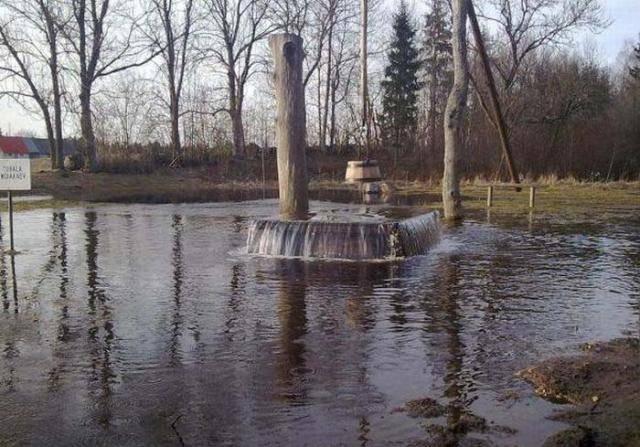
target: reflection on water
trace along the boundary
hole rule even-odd
[[[173,215],[172,219],[173,237],[172,256],[173,276],[173,290],[174,308],[172,313],[171,336],[171,342],[169,348],[171,366],[178,366],[181,362],[181,354],[179,348],[179,343],[182,332],[183,323],[182,319],[181,310],[183,271],[182,248],[182,217],[178,215]]]
[[[279,367],[279,383],[290,390],[285,394],[287,398],[293,401],[304,401],[306,396],[304,388],[304,376],[307,371],[305,367],[305,351],[304,337],[307,332],[307,323],[305,299],[306,295],[306,276],[304,263],[296,260],[278,260],[276,270],[281,277],[277,308],[280,329],[279,333],[280,345],[277,362]]]
[[[640,223],[637,213],[563,222],[536,215],[510,219],[482,214],[460,226],[447,229],[441,243],[426,256],[393,263],[340,263],[246,257],[242,254],[249,218],[273,215],[278,204],[271,200],[238,204],[109,206],[60,212],[34,211],[16,215],[17,230],[24,233],[22,253],[14,258],[0,251],[0,444],[41,444],[180,445],[222,444],[331,445],[387,445],[434,439],[426,425],[437,425],[450,434],[449,443],[462,445],[468,437],[482,438],[494,445],[536,446],[563,425],[546,419],[553,407],[533,396],[529,387],[513,377],[514,372],[544,357],[572,351],[580,342],[640,333]],[[411,399],[433,397],[448,408],[446,416],[423,423],[395,410]],[[471,414],[518,431],[462,434],[459,421]],[[348,205],[315,203],[313,207],[350,209]]]

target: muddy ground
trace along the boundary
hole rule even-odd
[[[544,447],[581,447],[585,446],[604,447],[633,447],[640,446],[640,338],[626,338],[606,342],[585,344],[582,348],[582,353],[576,356],[553,358],[519,372],[518,375],[532,384],[537,394],[556,403],[572,404],[571,409],[558,411],[552,418],[571,424],[573,427],[558,434],[547,440]]]

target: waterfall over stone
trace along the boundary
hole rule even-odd
[[[355,260],[392,259],[423,254],[440,238],[440,228],[438,211],[398,221],[381,221],[375,222],[367,221],[341,222],[317,220],[300,221],[296,220],[261,219],[252,221],[250,225],[247,242],[247,249],[249,254],[290,257]]]

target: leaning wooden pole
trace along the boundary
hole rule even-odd
[[[444,213],[445,219],[454,220],[462,217],[461,197],[459,185],[458,160],[460,151],[462,147],[462,131],[467,98],[469,79],[469,73],[467,55],[467,37],[466,32],[467,0],[452,0],[452,36],[451,40],[452,46],[454,76],[453,83],[446,106],[444,122],[444,137],[445,141],[444,156],[444,170],[442,184],[442,190]]]
[[[277,106],[276,137],[280,211],[282,216],[286,218],[305,218],[308,212],[308,189],[305,147],[306,122],[305,99],[303,83],[302,64],[304,56],[302,37],[293,34],[283,33],[272,35],[269,39],[269,44],[275,63],[274,80]]]
[[[467,10],[475,42],[480,55],[487,80],[491,101],[494,113],[494,120],[497,125],[498,130],[504,157],[506,160],[512,182],[516,184],[520,183],[518,175],[513,158],[509,139],[506,126],[497,91],[495,82],[486,49],[472,1],[473,0],[467,0]]]

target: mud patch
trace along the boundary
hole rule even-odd
[[[545,447],[562,446],[633,446],[640,445],[640,338],[626,338],[606,342],[585,344],[582,348],[582,354],[568,357],[553,358],[519,372],[518,376],[532,384],[537,394],[553,402],[573,404],[573,408],[561,411],[554,415],[553,419],[566,422],[576,427],[557,434],[546,441]]]
[[[480,447],[493,445],[486,440],[468,435],[475,434],[497,433],[508,434],[514,434],[516,431],[509,427],[499,426],[489,422],[484,418],[452,405],[446,406],[429,397],[426,397],[409,401],[402,407],[393,412],[403,412],[411,417],[424,419],[423,425],[427,434],[427,439],[414,441],[410,446],[421,447],[435,446]],[[438,423],[432,423],[431,419],[436,419]]]
[[[411,400],[405,404],[404,410],[410,417],[419,418],[417,417],[426,418],[433,418],[442,416],[446,414],[447,408],[439,403],[434,399],[427,397],[419,399]]]

